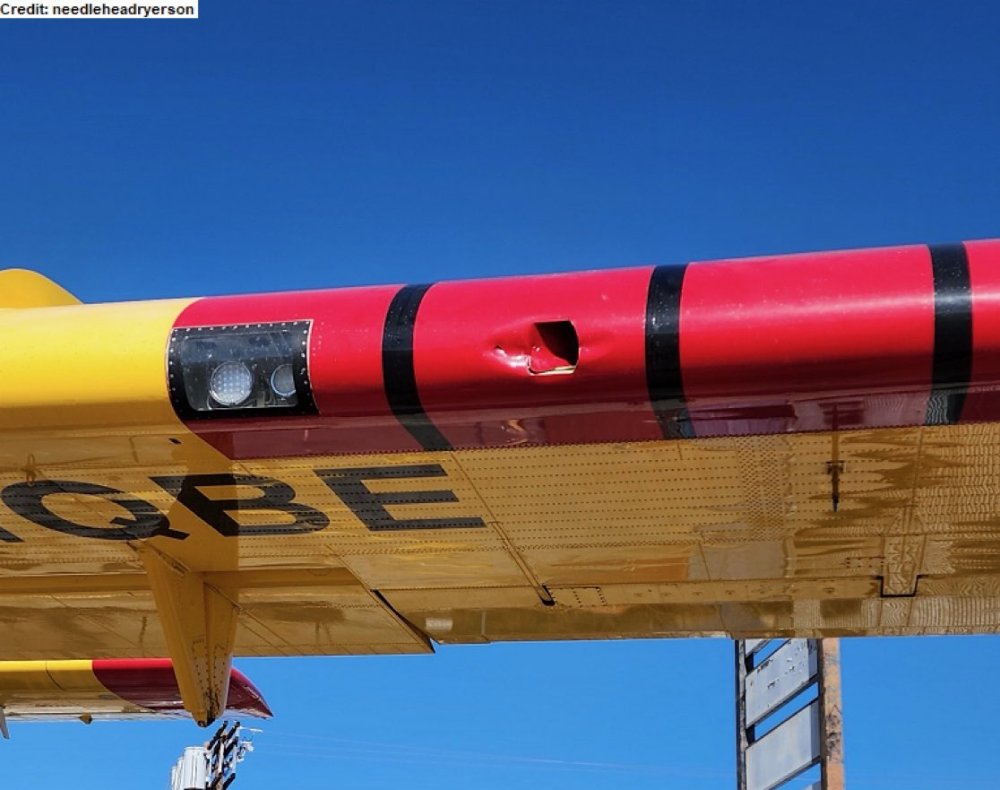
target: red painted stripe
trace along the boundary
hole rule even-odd
[[[661,433],[649,403],[646,380],[644,320],[651,268],[563,275],[533,276],[474,282],[436,283],[424,296],[416,322],[414,341],[414,365],[421,404],[429,418],[455,448],[470,447],[659,439]],[[553,372],[575,361],[573,372]]]
[[[156,712],[179,712],[183,710],[183,704],[170,659],[106,659],[92,661],[92,670],[98,681],[114,694],[137,706]],[[234,669],[231,671],[227,711],[256,716],[271,717],[271,712],[259,691],[242,673]]]
[[[922,424],[930,391],[934,324],[934,293],[929,251],[922,246],[699,263],[689,266],[682,295],[680,324],[682,380],[695,434],[701,436],[825,430]]]
[[[970,387],[962,414],[962,421],[1000,421],[1000,240],[966,242],[972,298],[973,324],[973,354]]]

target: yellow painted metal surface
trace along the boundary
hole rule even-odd
[[[7,269],[0,272],[0,308],[21,308],[42,307],[80,304],[77,298],[57,284],[37,272],[21,269]]]
[[[67,431],[78,433],[91,429],[110,439],[123,430],[128,435],[145,432],[152,428],[178,424],[167,398],[163,348],[176,315],[191,300],[171,300],[119,304],[81,305],[0,311],[0,332],[5,340],[0,346],[0,403],[0,430],[11,436],[36,431],[49,434]],[[101,448],[99,441],[88,453],[89,444],[76,449],[81,459],[91,459]],[[24,449],[34,449],[38,464],[46,460],[44,442]]]
[[[92,662],[88,660],[7,661],[0,666],[0,707],[7,716],[50,717],[76,717],[84,715],[125,715],[142,710],[111,692],[98,681],[92,670]]]
[[[95,694],[108,691],[97,680],[92,671],[92,662],[87,660],[69,660],[65,661],[30,661],[8,662],[3,665],[4,682],[3,687],[5,693],[13,696],[18,694],[33,695],[41,694],[51,696],[56,692],[80,690]],[[9,698],[5,698],[2,704],[6,704]]]
[[[229,589],[216,579],[209,580],[204,573],[193,571],[150,545],[143,545],[138,551],[146,569],[157,612],[182,698],[190,702],[188,709],[195,721],[204,726],[215,720],[226,708],[236,626],[238,592],[235,588]]]
[[[832,437],[822,434],[508,450],[243,462],[240,470],[282,480],[296,491],[296,500],[328,514],[331,525],[314,533],[224,538],[151,483],[148,476],[187,468],[173,459],[136,466],[131,454],[106,463],[59,465],[74,480],[110,485],[152,501],[188,539],[106,540],[63,534],[0,508],[0,522],[22,541],[0,544],[0,617],[6,637],[0,648],[2,658],[35,658],[47,655],[158,655],[166,645],[141,552],[147,544],[232,597],[239,610],[235,652],[245,654],[404,652],[426,649],[397,616],[436,640],[452,642],[544,638],[589,638],[719,633],[738,635],[800,635],[993,632],[1000,621],[1000,555],[996,536],[1000,498],[991,482],[1000,470],[1000,431],[994,426],[951,426],[842,434],[841,506],[833,512],[826,465]],[[376,467],[439,462],[448,477],[368,482],[373,492],[450,489],[457,502],[389,506],[395,518],[480,516],[485,528],[371,531],[316,475],[313,469],[358,466]],[[128,513],[100,497],[54,495],[46,503],[67,520],[99,528]],[[233,513],[243,523],[259,522],[262,513]],[[23,471],[7,469],[0,484],[23,478]],[[536,589],[540,583],[556,603],[546,607]],[[193,468],[220,470],[203,460]]]

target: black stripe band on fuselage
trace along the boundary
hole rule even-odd
[[[413,347],[415,323],[420,304],[431,284],[404,286],[392,299],[385,320],[382,342],[382,367],[385,392],[390,408],[399,421],[421,446],[425,450],[451,450],[451,444],[430,420],[420,402],[415,373]]]
[[[960,419],[971,377],[973,339],[972,334],[972,303],[969,267],[965,248],[963,244],[930,245],[934,290],[934,338],[932,372],[932,390],[929,398],[925,421],[927,425],[954,424]]]
[[[687,264],[658,266],[653,270],[648,292],[645,321],[645,362],[649,398],[664,438],[689,438],[695,436],[684,400],[680,356],[680,306],[682,286]]]

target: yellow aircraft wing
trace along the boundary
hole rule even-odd
[[[39,660],[171,656],[186,709],[204,725],[225,710],[232,656],[427,653],[434,643],[720,635],[739,637],[995,632],[1000,624],[1000,504],[995,483],[1000,461],[1000,242],[973,242],[482,281],[86,306],[41,285],[0,310],[0,660]]]

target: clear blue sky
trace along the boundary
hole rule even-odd
[[[89,301],[469,277],[1000,235],[1000,5],[984,2],[808,2],[447,2],[202,0],[199,22],[0,22],[0,265],[37,268]],[[733,786],[731,644],[723,640],[489,646],[443,649],[434,657],[243,661],[279,715],[264,727],[236,788],[506,788],[516,784],[561,788],[729,788]],[[1000,638],[849,640],[843,644],[848,778],[852,789],[990,787],[1000,785],[995,736]],[[160,788],[181,749],[206,737],[192,724],[15,726],[14,741],[0,744],[3,787]]]

